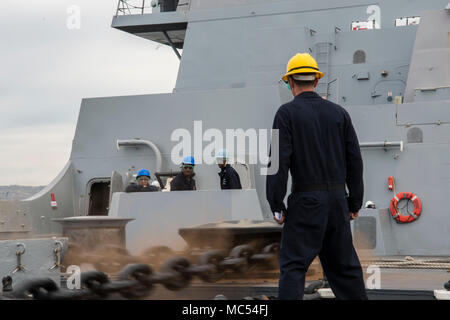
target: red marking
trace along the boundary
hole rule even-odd
[[[393,176],[389,176],[388,179],[388,188],[389,190],[393,190],[394,184],[394,178]]]

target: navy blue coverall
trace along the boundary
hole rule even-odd
[[[195,172],[188,181],[186,178],[182,172],[179,172],[173,179],[170,183],[170,190],[173,191],[185,191],[196,190],[196,183],[194,179],[193,178],[195,175]]]
[[[350,225],[350,212],[358,212],[362,204],[364,190],[362,177],[363,165],[358,140],[349,115],[345,109],[334,103],[323,99],[313,91],[300,93],[292,101],[281,106],[275,116],[273,128],[279,130],[279,169],[276,174],[267,176],[266,185],[266,195],[272,212],[285,212],[286,216],[282,232],[280,259],[279,299],[303,299],[306,272],[314,258],[319,255],[323,270],[337,299],[367,299],[360,262],[353,246]],[[287,202],[287,210],[283,201],[285,197],[289,170],[292,176],[292,189]],[[345,192],[345,183],[350,194]]]
[[[242,189],[240,178],[238,174],[235,169],[228,164],[226,164],[225,167],[221,168],[221,170],[219,173],[221,189],[223,190],[228,189]]]
[[[148,185],[147,187],[143,187],[134,183],[132,183],[126,187],[125,192],[129,193],[136,192],[155,192],[160,191],[159,188],[155,187],[156,186]]]

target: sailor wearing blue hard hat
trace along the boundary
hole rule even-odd
[[[159,188],[150,184],[149,182],[151,178],[150,173],[150,171],[146,169],[140,169],[137,174],[136,178],[137,184],[133,183],[128,186],[127,187],[125,191],[128,192],[150,192],[159,191]]]
[[[195,161],[193,156],[186,156],[183,160],[181,167],[181,172],[171,181],[170,186],[170,191],[179,191],[196,190],[196,184],[194,178],[195,174],[194,171]]]

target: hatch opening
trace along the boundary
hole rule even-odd
[[[110,195],[110,181],[109,177],[104,179],[99,179],[91,180],[88,186],[89,193],[88,194],[89,198],[88,215],[91,216],[104,216],[108,215]]]

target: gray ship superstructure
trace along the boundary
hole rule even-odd
[[[264,164],[237,164],[245,189],[222,191],[219,187],[216,164],[196,164],[197,192],[122,193],[123,189],[139,168],[148,168],[152,173],[178,171],[180,166],[171,160],[174,130],[183,128],[195,137],[201,120],[201,134],[212,128],[220,130],[225,137],[226,129],[270,129],[277,107],[293,98],[280,80],[289,58],[298,52],[309,52],[315,57],[325,75],[316,90],[320,95],[343,106],[350,114],[360,141],[364,163],[365,200],[375,203],[375,209],[362,209],[353,226],[355,245],[381,256],[450,256],[450,215],[448,203],[450,196],[450,8],[448,0],[345,1],[239,0],[179,1],[177,7],[141,1],[119,1],[117,13],[112,22],[112,27],[171,47],[180,59],[177,83],[172,93],[83,99],[69,161],[61,173],[42,191],[25,201],[15,203],[13,210],[27,211],[26,220],[10,219],[0,226],[0,235],[5,239],[9,231],[19,229],[22,237],[61,235],[61,225],[52,220],[56,218],[105,215],[136,219],[127,225],[127,246],[134,253],[150,245],[162,244],[180,248],[184,242],[177,234],[178,228],[225,220],[272,219],[272,214],[265,199],[265,176],[259,173]],[[396,224],[388,209],[392,198],[399,192],[413,192],[422,201],[422,213],[416,221],[405,224]],[[395,193],[387,188],[390,175],[395,178]],[[5,209],[2,214],[15,215]]]

